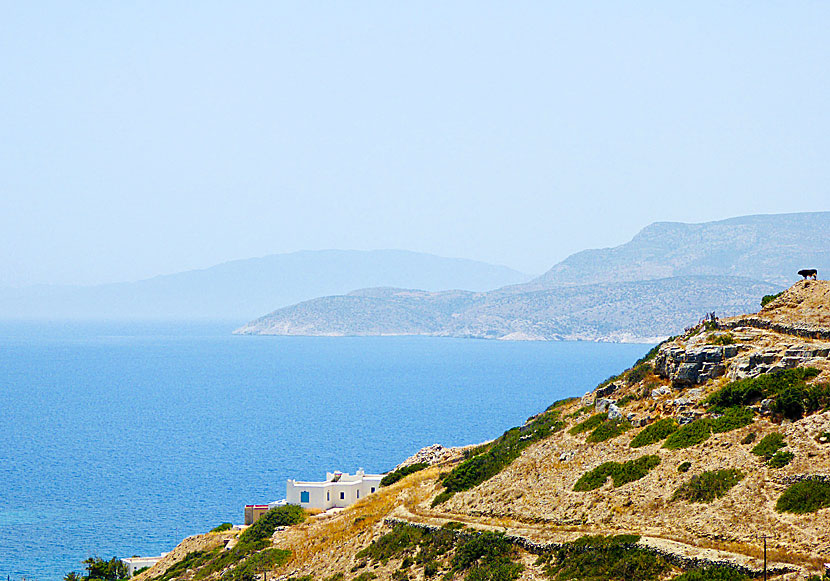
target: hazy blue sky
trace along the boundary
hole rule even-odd
[[[328,248],[401,248],[498,262],[537,274],[576,250],[622,243],[652,220],[708,221],[742,214],[830,210],[830,33],[830,2],[293,2],[2,2],[0,29],[0,284],[83,283],[133,279],[271,253]]]

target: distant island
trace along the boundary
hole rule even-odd
[[[684,330],[710,311],[725,316],[752,311],[758,307],[758,297],[776,293],[798,279],[797,271],[806,267],[830,271],[830,212],[748,216],[699,224],[660,222],[647,226],[629,242],[615,248],[588,250],[572,255],[541,276],[523,284],[510,285],[486,292],[443,291],[437,292],[399,288],[370,288],[339,295],[323,297],[280,308],[235,330],[239,334],[343,336],[366,335],[422,335],[515,340],[574,340],[652,342]]]
[[[0,288],[0,318],[107,319],[228,320],[237,325],[268,310],[324,295],[345,293],[357,288],[382,285],[411,286],[433,290],[460,288],[473,291],[526,282],[531,276],[506,267],[467,259],[445,257],[403,250],[321,250],[278,254],[223,263],[209,268],[159,276],[144,280],[82,287],[62,286],[38,286],[19,288]]]

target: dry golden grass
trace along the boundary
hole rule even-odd
[[[438,476],[439,468],[431,468],[413,474],[391,486],[381,488],[375,493],[335,515],[321,515],[287,531],[286,538],[276,544],[281,548],[292,550],[292,556],[282,568],[309,572],[313,570],[319,575],[329,571],[326,566],[343,560],[344,555],[352,556],[361,548],[369,544],[384,519],[390,515],[396,507],[407,503],[418,503],[431,494],[433,487],[429,484]],[[331,568],[331,573],[343,569]],[[425,481],[429,486],[422,486]]]

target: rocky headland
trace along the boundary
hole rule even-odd
[[[654,348],[631,367],[580,397],[558,402],[492,441],[460,451],[431,446],[404,462],[430,464],[341,512],[312,516],[299,524],[270,531],[265,543],[218,566],[230,533],[212,533],[186,541],[194,549],[174,551],[140,579],[218,579],[267,578],[335,580],[354,579],[537,579],[746,580],[762,576],[766,537],[768,574],[779,579],[818,579],[830,557],[830,337],[830,281],[801,281],[755,314],[705,320]],[[258,556],[277,549],[281,558],[269,562]]]

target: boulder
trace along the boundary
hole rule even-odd
[[[604,398],[598,398],[595,402],[594,406],[597,413],[601,413],[607,411],[610,405],[614,403],[612,400]]]

